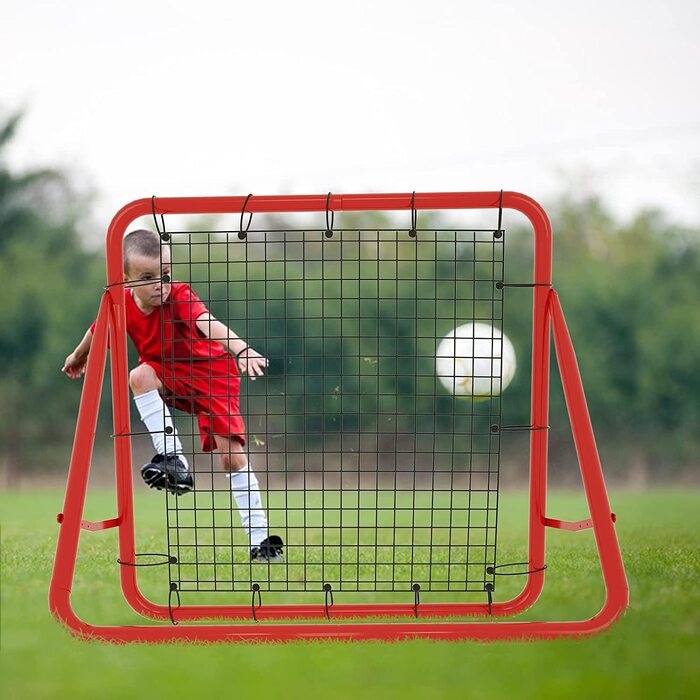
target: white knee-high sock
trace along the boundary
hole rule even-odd
[[[134,400],[142,420],[151,436],[153,444],[158,454],[178,455],[187,467],[189,465],[183,454],[183,450],[168,407],[163,401],[158,391],[155,389],[142,394],[135,396]],[[168,435],[165,431],[167,427],[172,430]]]
[[[251,546],[258,546],[268,535],[268,523],[264,509],[263,511],[258,479],[247,463],[243,469],[230,473],[231,488],[241,516],[242,525],[249,537]]]

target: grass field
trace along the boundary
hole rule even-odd
[[[518,643],[461,643],[414,641],[390,644],[380,643],[302,642],[283,645],[142,645],[118,646],[75,640],[48,615],[47,594],[57,531],[55,516],[62,506],[62,491],[2,492],[2,613],[1,694],[3,698],[251,697],[356,698],[569,698],[691,698],[700,697],[700,491],[666,490],[646,493],[621,492],[611,493],[631,589],[631,604],[627,615],[606,633],[589,639]],[[536,608],[525,616],[531,619],[577,618],[595,613],[603,596],[590,532],[572,533],[553,531],[548,540],[548,573],[545,591]],[[84,619],[107,624],[139,621],[120,598],[114,531],[83,534],[73,596],[75,608]],[[522,526],[526,505],[525,494],[503,494],[500,506],[499,553],[518,554],[524,545]],[[138,492],[139,528],[143,542],[158,541],[163,504],[149,493]],[[548,508],[549,516],[575,519],[587,516],[579,495],[553,493]],[[87,518],[113,517],[114,495],[100,491],[89,500]],[[499,597],[510,597],[508,588],[499,584]]]

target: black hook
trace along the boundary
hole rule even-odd
[[[180,624],[174,620],[172,606],[171,604],[173,591],[175,592],[177,597],[177,608],[179,608],[181,604],[179,590],[176,582],[171,582],[170,584],[168,600],[168,610],[170,619],[172,624],[175,625]]]
[[[329,610],[334,604],[333,600],[332,585],[327,583],[323,585],[323,589],[325,592],[325,609],[326,619],[330,620]],[[330,606],[329,603],[329,597],[330,599]]]
[[[156,230],[160,237],[164,241],[168,241],[170,237],[168,233],[166,232],[163,214],[160,215],[161,219],[162,227],[162,232],[159,226],[155,208],[155,201],[156,197],[154,194],[151,199],[152,209],[152,214]]]
[[[243,225],[244,217],[248,203],[253,193],[247,195],[243,206],[241,212],[238,237],[240,240],[244,240],[249,229],[251,224],[253,214],[249,211],[249,217],[248,222],[244,230]]]
[[[258,598],[258,607],[262,606],[261,599],[260,586],[255,582],[252,586],[252,596],[251,607],[253,620],[257,622],[255,601],[256,593]]]
[[[413,238],[417,237],[417,211],[415,208],[415,191],[413,191],[411,201],[411,227],[409,231],[409,236]]]
[[[327,195],[326,204],[326,225],[325,236],[330,239],[333,235],[334,215],[334,211],[330,210],[330,202],[331,194],[330,190]]]
[[[419,615],[418,610],[420,602],[420,584],[416,583],[412,585],[412,589],[414,592],[414,614],[417,619]]]
[[[492,593],[494,589],[494,584],[490,583],[485,584],[485,589],[487,593],[487,598],[488,612],[489,616],[492,616],[492,603],[493,605]]]
[[[495,230],[493,234],[496,239],[500,239],[503,235],[504,232],[502,228],[502,217],[503,209],[502,205],[503,195],[503,191],[501,188],[499,196],[499,210],[497,230]]]

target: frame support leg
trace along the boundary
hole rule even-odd
[[[552,289],[549,299],[549,312],[551,317],[555,351],[560,371],[563,389],[590,514],[607,594],[605,606],[599,614],[610,617],[612,622],[626,609],[629,599],[629,591],[603,474],[577,361],[558,295]]]

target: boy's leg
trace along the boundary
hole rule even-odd
[[[251,547],[256,547],[268,538],[268,521],[262,505],[258,479],[250,466],[243,446],[239,440],[225,436],[215,435],[216,450],[219,455],[222,468],[229,473],[232,491],[241,517],[242,525],[249,537]]]
[[[134,400],[142,420],[149,432],[156,452],[161,455],[177,455],[187,467],[187,462],[183,455],[183,449],[181,444],[168,407],[164,402],[160,393],[163,387],[155,371],[150,365],[141,364],[130,372],[129,382],[134,396]]]

